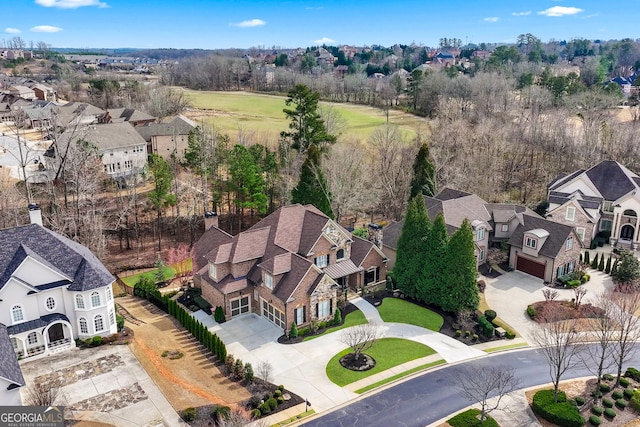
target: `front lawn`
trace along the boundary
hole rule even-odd
[[[175,267],[179,267],[181,271],[192,271],[192,261],[190,257],[179,264],[173,265],[166,265],[165,267],[167,276],[165,280],[170,280],[176,277],[177,272]],[[154,281],[156,280],[155,275],[157,269],[153,269],[146,272],[124,277],[120,277],[123,282],[128,285],[133,287],[143,276],[148,278]]]
[[[334,356],[327,364],[326,371],[328,378],[337,385],[342,386],[352,383],[409,361],[428,356],[437,353],[432,349],[424,344],[398,338],[382,338],[375,343],[373,347],[364,353],[376,359],[376,366],[368,371],[352,371],[343,367],[339,362],[341,358],[352,351],[350,348],[343,351]]]
[[[358,309],[354,310],[346,315],[344,319],[344,324],[340,325],[326,329],[323,333],[315,335],[311,335],[304,337],[303,341],[311,340],[330,333],[338,331],[342,329],[362,324],[368,323],[363,313]]]
[[[425,308],[402,299],[394,298],[384,298],[382,304],[377,308],[384,322],[390,322],[411,324],[434,331],[439,331],[443,324],[444,320],[439,314]]]
[[[451,418],[447,421],[450,426],[455,427],[499,427],[498,423],[491,417],[487,417],[484,422],[480,423],[479,418],[481,411],[477,409],[470,409]]]

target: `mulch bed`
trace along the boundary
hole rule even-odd
[[[532,306],[536,312],[535,321],[539,323],[545,323],[545,319],[544,312],[553,313],[552,319],[559,319],[563,320],[589,318],[594,318],[603,313],[602,309],[586,302],[577,307],[570,301],[557,301],[542,301],[532,304]]]
[[[342,321],[340,324],[334,325],[328,328],[323,328],[316,331],[315,335],[319,335],[325,332],[326,330],[334,327],[343,325],[345,320],[346,315],[352,312],[357,310],[357,307],[351,303],[347,303],[344,307],[340,308],[341,312]],[[288,334],[284,334],[278,338],[278,343],[283,344],[294,344],[302,342],[307,335],[303,336],[299,336],[295,338],[290,338],[286,335]]]
[[[478,269],[479,273],[484,276],[490,278],[496,278],[502,275],[501,273],[494,269],[489,270],[489,266],[487,264],[483,264],[478,267]]]

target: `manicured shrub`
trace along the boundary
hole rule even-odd
[[[608,384],[604,383],[600,383],[599,388],[603,393],[606,393],[610,391],[611,390],[611,386]]]
[[[196,409],[192,407],[190,407],[185,409],[181,412],[181,416],[184,421],[189,422],[195,420],[196,416]]]
[[[604,414],[607,418],[611,419],[615,418],[616,414],[615,410],[611,408],[606,408],[604,412]]]
[[[581,285],[581,281],[579,280],[571,280],[567,282],[567,287],[571,289],[573,289],[578,287]]]
[[[591,415],[589,418],[589,423],[594,426],[598,426],[601,424],[601,420],[598,416],[594,415]]]
[[[631,405],[636,411],[640,411],[640,391],[638,390],[634,390],[630,400]]]
[[[605,267],[605,264],[604,255],[602,255],[599,261],[598,266],[598,270],[600,271],[604,271]]]
[[[598,268],[599,261],[598,257],[598,253],[596,253],[596,255],[592,261],[590,265],[593,270],[594,268],[594,270]]]
[[[624,376],[640,382],[640,371],[637,370],[637,369],[629,367],[625,372]]]
[[[471,335],[471,332],[467,330],[467,331],[464,332],[464,337],[467,338]]]
[[[472,341],[474,342],[478,341],[478,337],[479,338],[477,334],[473,334],[472,337]]]
[[[533,320],[535,319],[536,312],[534,307],[530,305],[528,305],[526,311],[528,316]]]
[[[484,314],[486,318],[489,322],[493,322],[493,321],[497,316],[497,315],[496,311],[492,310],[486,310],[484,313]]]
[[[254,380],[254,372],[251,364],[250,363],[246,363],[244,367],[244,380],[248,383],[252,383]]]
[[[477,282],[478,291],[483,294],[486,288],[486,283],[484,280],[480,280]]]
[[[235,362],[235,359],[233,355],[229,353],[225,359],[225,362],[224,362],[228,372],[230,375],[233,371],[233,367]]]
[[[298,336],[298,331],[297,327],[296,322],[292,322],[289,333],[290,338],[297,338]]]
[[[448,425],[455,427],[471,427],[480,426],[478,416],[479,418],[480,412],[478,409],[469,409],[447,420]],[[481,427],[499,427],[498,423],[491,417],[487,417]]]
[[[616,400],[619,399],[623,397],[623,393],[622,390],[614,390],[612,394],[612,398]]]
[[[278,389],[276,389],[273,394],[273,396],[277,398],[278,397],[282,396],[282,391]]]
[[[478,322],[481,330],[484,336],[489,337],[489,338],[493,336],[495,332],[495,328],[494,327],[488,320],[484,315],[483,315],[479,317]]]
[[[265,403],[270,407],[271,411],[275,410],[277,407],[278,403],[276,399],[272,397],[273,398],[268,399]]]
[[[614,375],[607,373],[603,375],[602,378],[607,381],[612,381],[615,377]]]
[[[267,414],[271,412],[271,410],[270,405],[265,402],[264,403],[260,405],[258,409],[260,410],[261,414]]]
[[[462,335],[462,331],[460,330],[456,330],[455,332],[455,336],[458,337],[460,337]]]
[[[260,418],[262,415],[262,411],[261,413],[260,409],[256,408],[251,411],[251,417],[255,419]]]
[[[569,403],[564,392],[558,392],[558,403],[554,402],[554,390],[542,390],[535,393],[531,407],[534,412],[546,420],[564,427],[582,427],[586,421],[580,414],[577,408]]]
[[[125,319],[122,315],[118,314],[116,314],[116,319],[117,331],[119,331],[119,332],[123,330],[125,325]]]
[[[102,343],[102,337],[100,336],[94,336],[91,341],[91,345],[94,346],[100,346]]]
[[[223,420],[228,419],[231,413],[231,411],[230,407],[221,405],[217,405],[211,413],[211,417],[214,419],[217,424],[222,422]]]
[[[585,401],[585,398],[581,396],[578,396],[574,399],[578,407],[584,405]]]
[[[593,406],[591,410],[592,413],[598,416],[602,415],[604,411],[604,408],[597,406]]]
[[[633,397],[634,391],[633,389],[628,388],[623,390],[623,396],[628,399],[630,399]]]
[[[623,409],[627,407],[628,403],[626,400],[622,399],[617,399],[615,403],[615,404],[618,408]]]
[[[278,387],[278,391],[279,390],[282,392],[284,392],[285,388],[284,385],[279,385]]]
[[[614,404],[614,403],[611,399],[605,398],[602,399],[602,404],[603,404],[605,408],[612,408]]]
[[[215,309],[214,314],[214,319],[217,323],[221,323],[224,322],[225,318],[223,309],[221,306],[217,306]]]
[[[610,255],[607,260],[606,265],[604,269],[604,271],[606,274],[610,274],[611,271],[612,261],[611,255]]]
[[[340,324],[342,321],[342,317],[341,312],[339,308],[336,308],[333,319],[333,324],[336,325]]]
[[[588,274],[584,274],[581,279],[580,279],[582,283],[587,283],[590,279],[590,275]]]
[[[589,251],[586,251],[584,255],[584,259],[583,260],[584,264],[590,264],[590,255]]]
[[[506,330],[505,335],[506,338],[512,340],[510,339],[514,339],[516,337],[515,333],[510,330]]]
[[[627,388],[628,387],[630,383],[628,379],[624,378],[620,378],[619,383],[619,385],[625,388]]]
[[[234,363],[232,371],[235,378],[238,379],[242,379],[244,375],[244,364],[241,359],[236,359],[235,363]]]
[[[280,396],[276,398],[278,405],[282,404],[283,402],[284,404],[284,398],[281,396]]]

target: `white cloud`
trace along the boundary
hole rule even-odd
[[[64,9],[75,9],[80,7],[91,6],[96,6],[100,8],[108,8],[109,5],[98,0],[35,0],[35,3],[40,5],[44,7],[54,7]]]
[[[7,27],[4,31],[5,33],[10,34],[20,34],[21,32],[20,30],[15,28]]]
[[[231,23],[228,25],[243,28],[255,27],[262,26],[266,25],[266,22],[260,19],[250,19],[252,20],[248,20],[237,23]]]
[[[486,23],[487,22],[493,23],[498,21],[500,19],[497,17],[488,17],[483,19]]]
[[[513,12],[512,15],[515,16],[527,16],[531,14],[531,11],[525,11],[523,12]]]
[[[63,31],[63,29],[59,27],[52,26],[46,25],[39,25],[41,26],[36,26],[31,28],[30,31],[33,32],[56,33],[57,32]]]
[[[578,8],[574,7],[555,6],[539,12],[537,14],[553,17],[559,17],[567,15],[574,15],[578,13],[583,12],[583,9]]]
[[[313,43],[318,44],[322,44],[335,43],[335,40],[332,39],[327,37],[322,37],[321,39],[315,40],[314,39]]]

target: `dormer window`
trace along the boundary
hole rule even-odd
[[[265,273],[264,279],[264,283],[267,288],[272,289],[273,289],[274,285],[273,276],[267,273]]]
[[[536,249],[537,245],[537,240],[530,237],[526,237],[525,240],[525,246],[529,248]]]
[[[570,221],[574,221],[575,219],[575,214],[576,208],[574,207],[567,207],[566,214],[566,220]]]
[[[508,232],[509,230],[509,224],[503,224],[501,227],[502,232]]]
[[[336,253],[336,259],[339,260],[343,259],[345,257],[345,253],[344,249],[340,248],[342,249],[338,249]]]
[[[329,262],[329,255],[327,254],[316,257],[314,260],[315,265],[320,268],[323,268],[327,266]]]
[[[609,201],[604,201],[603,206],[603,211],[606,212],[613,212],[613,202]]]
[[[478,228],[476,232],[476,240],[479,241],[484,240],[485,233],[485,229],[483,228]]]
[[[213,280],[217,280],[217,269],[215,265],[210,263],[209,266],[209,275]]]

